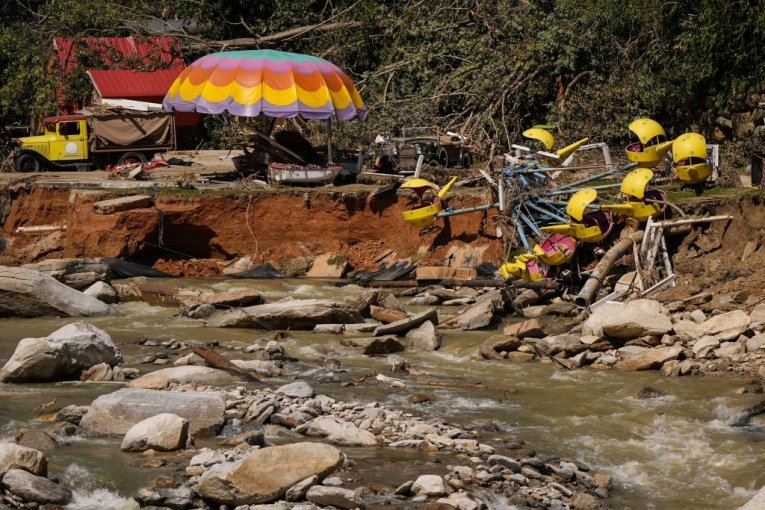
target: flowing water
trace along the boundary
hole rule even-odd
[[[595,370],[563,371],[550,364],[477,361],[475,355],[478,345],[493,332],[446,332],[441,352],[401,354],[422,376],[391,375],[409,380],[449,382],[449,386],[415,385],[409,382],[405,390],[393,390],[369,383],[346,387],[336,384],[318,385],[319,391],[344,400],[378,401],[387,406],[406,409],[415,414],[438,417],[463,426],[484,430],[483,437],[500,442],[510,436],[518,436],[541,455],[575,458],[614,477],[611,503],[615,509],[735,509],[765,482],[765,430],[759,427],[733,428],[728,425],[737,410],[759,401],[760,395],[734,393],[743,381],[707,378],[664,378],[656,372],[627,373]],[[49,454],[51,473],[77,490],[71,509],[136,509],[128,496],[177,464],[183,464],[188,454],[164,454],[169,466],[153,470],[139,467],[147,459],[119,452],[119,440],[74,439]],[[200,322],[174,316],[178,310],[139,303],[118,305],[124,316],[88,320],[107,331],[122,350],[127,364],[147,372],[158,367],[140,364],[145,356],[162,349],[138,345],[134,340],[147,337],[207,342],[217,340],[225,347],[244,347],[265,333],[259,330],[204,328]],[[29,385],[0,385],[0,438],[9,438],[21,427],[40,426],[32,409],[55,399],[55,405],[88,404],[97,396],[118,389],[118,383],[65,383]],[[284,343],[288,353],[309,365],[321,365],[328,357],[338,359],[349,372],[341,375],[345,381],[373,370],[387,374],[389,359],[364,357],[340,345],[338,336],[298,332]],[[359,467],[374,466],[372,478],[392,485],[411,478],[416,472],[438,472],[432,455],[394,449],[351,449],[349,453]],[[173,280],[168,284],[224,289],[251,287],[259,289],[267,299],[347,296],[362,290],[300,280],[254,281]],[[0,362],[5,363],[20,338],[46,335],[72,319],[0,319]],[[666,396],[645,400],[634,397],[645,385],[662,391]],[[407,398],[412,393],[424,393],[435,398],[428,404],[411,404]],[[285,376],[276,385],[294,375],[288,363]],[[470,385],[480,381],[485,387]]]

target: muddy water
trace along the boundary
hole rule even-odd
[[[484,430],[484,437],[500,441],[517,435],[540,454],[580,459],[597,471],[608,471],[614,476],[613,507],[635,509],[734,509],[764,483],[765,428],[732,428],[727,425],[737,409],[757,402],[759,395],[733,393],[742,381],[701,378],[664,378],[654,372],[626,373],[587,370],[564,372],[549,364],[514,364],[473,360],[477,345],[492,332],[448,332],[441,352],[402,354],[421,375],[391,374],[409,381],[405,390],[392,390],[369,383],[348,387],[335,384],[319,385],[319,390],[337,398],[373,401]],[[145,459],[119,452],[119,440],[76,440],[50,454],[52,473],[79,489],[70,509],[135,508],[125,497],[171,468],[145,469],[139,466]],[[205,329],[199,322],[173,317],[176,310],[139,303],[120,305],[123,317],[92,319],[93,323],[109,332],[123,351],[127,364],[149,372],[157,367],[140,364],[144,357],[160,349],[137,345],[134,341],[143,337],[219,342],[227,347],[247,346],[264,331]],[[20,427],[39,426],[32,409],[55,399],[55,405],[87,404],[99,395],[119,388],[116,384],[63,383],[39,385],[0,385],[0,437],[10,437]],[[386,373],[390,359],[362,357],[338,344],[338,337],[299,332],[285,344],[288,353],[301,359],[301,366],[288,367],[283,381],[300,369],[326,363],[327,358],[337,359],[348,372],[338,374],[346,381],[373,370]],[[418,472],[439,472],[433,457],[411,451],[353,449],[350,454],[360,468],[374,464],[372,479],[394,485]],[[335,297],[361,291],[302,281],[234,282],[187,280],[182,284],[223,290],[245,286],[259,288],[270,301],[284,297]],[[0,362],[5,362],[20,338],[44,335],[70,321],[65,319],[8,319],[0,321]],[[661,390],[666,396],[646,401],[633,397],[645,385]],[[410,404],[406,398],[412,393],[424,393],[435,398],[430,404]],[[168,465],[185,462],[183,454],[165,454]],[[435,380],[450,386],[432,386],[414,382]],[[469,386],[481,381],[488,389]]]

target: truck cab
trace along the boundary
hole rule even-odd
[[[88,127],[87,118],[82,115],[64,115],[43,119],[43,134],[34,136],[19,138],[20,151],[15,160],[16,169],[21,172],[39,171],[41,166],[50,163],[64,165],[82,162],[87,163],[89,159],[88,148]]]

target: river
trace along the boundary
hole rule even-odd
[[[586,369],[566,372],[548,363],[513,363],[476,360],[477,345],[494,332],[445,332],[443,349],[433,353],[401,353],[414,369],[421,373],[418,380],[434,379],[451,384],[445,387],[408,384],[405,390],[393,390],[370,383],[346,387],[336,384],[316,385],[318,391],[343,400],[376,401],[420,415],[440,417],[465,427],[483,430],[483,437],[500,442],[517,435],[537,454],[573,458],[588,464],[594,471],[611,473],[615,482],[609,502],[616,509],[728,510],[736,508],[765,483],[764,427],[731,428],[728,424],[736,411],[758,401],[761,395],[735,393],[745,382],[740,380],[696,377],[666,378],[655,372],[629,373]],[[139,467],[147,459],[119,452],[119,440],[75,439],[49,454],[51,473],[78,488],[70,509],[137,508],[126,496],[187,459],[187,454],[166,454],[167,467],[155,470]],[[146,337],[207,342],[217,340],[225,348],[244,347],[266,332],[252,330],[204,328],[201,322],[174,316],[178,310],[136,302],[117,305],[123,316],[87,320],[108,332],[123,352],[127,366],[137,367],[144,373],[159,367],[141,363],[147,355],[164,349],[139,345],[135,340]],[[56,399],[56,406],[89,404],[96,396],[119,389],[118,383],[69,383],[0,386],[0,438],[11,438],[18,428],[39,426],[33,408]],[[307,365],[324,365],[327,359],[337,359],[348,372],[340,374],[345,381],[373,370],[388,374],[389,359],[365,357],[339,345],[339,337],[297,331],[284,345],[288,353],[304,362],[297,366],[285,365],[285,372],[273,385],[281,384]],[[165,283],[225,290],[244,287],[259,289],[267,299],[346,296],[363,290],[355,287],[344,288],[303,280],[246,281],[200,280],[173,280]],[[431,463],[431,457],[420,453],[355,449],[349,453],[361,469],[368,465],[379,481],[394,485],[417,471],[417,465]],[[0,319],[0,362],[6,362],[20,338],[46,335],[73,320],[60,318]],[[634,395],[647,385],[664,393],[660,398],[640,399]],[[434,397],[428,404],[412,404],[407,399],[412,393],[423,393]],[[391,374],[412,381],[415,377]],[[479,381],[486,387],[470,386]]]

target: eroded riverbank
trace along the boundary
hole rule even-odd
[[[390,374],[388,358],[362,356],[357,350],[341,347],[338,336],[296,331],[282,343],[287,353],[301,361],[285,364],[283,374],[267,384],[274,388],[311,368],[339,363],[342,370],[334,370],[338,382],[310,381],[317,391],[342,401],[377,402],[389,408],[406,410],[417,416],[442,418],[458,426],[479,431],[482,442],[535,450],[540,457],[569,457],[615,477],[609,504],[615,508],[734,508],[765,482],[755,468],[765,457],[757,446],[763,437],[760,427],[734,428],[728,426],[736,411],[757,401],[757,395],[735,393],[743,381],[702,378],[663,378],[656,372],[623,373],[588,370],[563,372],[551,364],[477,361],[477,347],[496,330],[476,332],[445,332],[441,351],[395,354],[407,360],[414,370],[409,374]],[[173,357],[190,352],[136,344],[138,338],[174,339],[192,342],[220,342],[226,355],[233,355],[266,333],[250,330],[205,328],[197,321],[173,316],[178,309],[153,307],[138,302],[119,305],[125,316],[88,319],[109,333],[123,352],[127,366],[146,372],[160,367],[142,363],[147,356],[166,353]],[[51,453],[52,471],[68,480],[87,468],[90,489],[95,479],[117,494],[127,496],[167,468],[140,468],[146,458],[119,452],[118,440],[78,440]],[[31,409],[57,397],[57,405],[88,404],[98,395],[118,389],[114,383],[63,383],[39,385],[5,385],[0,416],[6,437],[22,426],[37,426]],[[413,477],[415,472],[446,472],[440,454],[386,448],[373,453],[355,448],[348,452],[367,481],[395,485]],[[337,297],[362,292],[357,288],[338,288],[316,282],[291,280],[262,282],[173,281],[178,284],[226,289],[244,286],[258,288],[270,302],[285,297]],[[46,335],[72,319],[4,319],[0,361],[6,360],[20,338]],[[374,371],[403,380],[406,388],[394,390],[371,379],[345,386]],[[657,398],[641,399],[635,395],[647,385],[665,394]],[[409,403],[411,394],[424,394],[432,400],[425,403]],[[127,468],[115,470],[111,457],[122,460]]]

